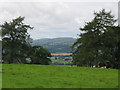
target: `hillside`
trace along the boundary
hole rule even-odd
[[[52,39],[48,38],[38,39],[33,41],[32,45],[35,46],[33,45],[38,45],[42,46],[46,48],[52,53],[71,53],[71,49],[72,51],[71,47],[76,40],[75,38],[71,38],[66,37],[62,38],[54,38]]]

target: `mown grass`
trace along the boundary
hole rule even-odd
[[[64,66],[46,65],[34,65],[16,64],[4,64],[2,68],[3,70],[2,79],[3,85],[2,83],[3,88],[117,88],[118,86],[118,70],[114,69],[107,69],[97,68],[79,67]]]

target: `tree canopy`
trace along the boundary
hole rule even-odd
[[[119,32],[120,28],[120,27],[114,25],[116,21],[111,13],[112,12],[106,12],[104,8],[103,10],[99,12],[95,12],[94,15],[94,19],[91,21],[86,23],[86,25],[82,28],[79,29],[82,31],[84,31],[84,33],[81,33],[79,36],[79,37],[75,43],[74,42],[73,49],[73,63],[79,66],[88,66],[92,67],[94,64],[96,67],[101,66],[105,66],[114,68],[118,68],[118,66],[117,64],[119,61],[116,54],[117,54],[118,50],[118,43],[120,39],[118,37],[120,34]]]
[[[31,63],[34,64],[40,64],[47,65],[51,63],[51,60],[47,57],[51,57],[51,55],[49,51],[45,48],[44,48],[41,46],[33,46],[31,50],[32,50],[31,53],[32,53],[31,56]]]
[[[9,63],[25,63],[26,54],[26,50],[30,44],[29,43],[30,36],[27,31],[28,29],[32,29],[33,28],[29,25],[27,25],[23,23],[24,17],[18,17],[18,18],[11,20],[13,21],[7,22],[5,22],[2,26],[1,24],[2,36],[2,41],[3,47],[1,48],[3,48],[2,52],[3,54],[3,58],[4,62]]]
[[[1,27],[2,35],[2,42],[3,46],[2,49],[2,53],[3,57],[2,58],[5,64],[6,63],[27,63],[26,61],[28,60],[25,60],[31,56],[36,57],[36,58],[37,59],[31,60],[35,62],[40,59],[47,58],[49,56],[47,50],[42,48],[43,47],[38,46],[40,47],[35,46],[37,47],[32,47],[31,44],[32,40],[29,35],[28,30],[30,30],[34,28],[29,25],[25,24],[24,23],[24,17],[21,17],[21,16],[9,22],[5,22],[4,24],[0,26]],[[44,61],[38,64],[45,64],[44,62],[47,61],[45,62],[50,61],[45,59]],[[38,56],[38,51],[41,56]],[[30,53],[30,52],[34,52],[35,53]]]

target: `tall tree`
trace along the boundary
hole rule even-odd
[[[29,25],[27,25],[23,23],[24,17],[21,17],[21,16],[17,18],[12,20],[13,21],[7,22],[6,22],[2,25],[0,26],[2,31],[2,41],[3,47],[1,48],[3,48],[2,52],[3,56],[3,59],[5,63],[25,63],[26,61],[27,51],[30,46],[30,35],[28,33],[28,29],[30,29],[34,28]]]
[[[108,65],[112,66],[113,65],[109,63],[112,63],[113,59],[114,57],[115,59],[114,55],[110,53],[111,47],[114,51],[115,48],[113,44],[113,43],[116,44],[117,44],[116,40],[118,39],[116,38],[111,38],[111,34],[113,37],[115,34],[113,30],[115,30],[115,28],[113,28],[116,21],[117,20],[115,20],[113,15],[111,15],[111,12],[106,12],[104,8],[103,10],[97,13],[97,12],[94,13],[95,17],[94,18],[91,22],[85,23],[87,24],[83,27],[85,28],[81,28],[79,29],[85,32],[79,35],[81,37],[74,43],[73,47],[78,47],[74,50],[73,55],[73,63],[79,66],[91,66],[95,65],[98,66],[100,65],[105,66],[103,65],[110,66]],[[111,52],[113,53],[113,51]],[[118,31],[118,28],[117,29]],[[111,39],[113,40],[110,40]],[[109,45],[110,44],[112,45]],[[112,46],[113,45],[113,48]]]
[[[105,50],[104,55],[105,53],[104,57],[107,58],[105,57],[109,58],[108,62],[109,66],[113,68],[118,68],[116,69],[120,68],[120,27],[118,26],[114,26],[112,27],[108,27],[108,32],[107,32],[103,34],[104,46],[104,52]]]

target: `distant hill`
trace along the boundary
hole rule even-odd
[[[38,45],[42,46],[46,48],[52,53],[71,53],[71,49],[72,51],[71,47],[76,40],[75,38],[63,37],[65,38],[52,38],[54,39],[46,38],[34,40],[33,41],[32,45],[35,46],[33,45]]]

